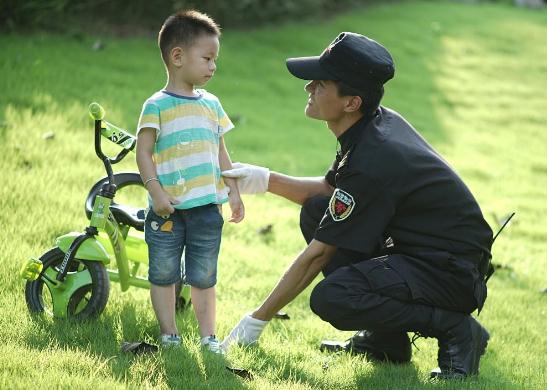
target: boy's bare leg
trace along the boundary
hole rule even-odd
[[[160,326],[160,330],[162,334],[173,334],[178,335],[175,319],[175,286],[174,284],[163,286],[151,284],[150,293],[153,307]]]
[[[206,337],[215,334],[216,304],[216,290],[214,286],[206,289],[202,289],[192,286],[191,289],[191,296],[192,302],[198,323],[201,337]]]

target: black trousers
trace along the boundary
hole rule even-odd
[[[424,334],[429,333],[434,310],[439,307],[453,311],[456,317],[460,317],[471,312],[475,305],[464,293],[461,307],[450,307],[453,303],[444,305],[433,289],[429,300],[426,294],[418,299],[414,298],[408,279],[391,265],[404,260],[404,255],[394,254],[368,259],[361,253],[339,249],[335,254],[332,261],[323,271],[325,279],[318,283],[310,295],[310,307],[314,313],[340,330],[360,330],[364,329],[385,332],[397,332],[418,331]],[[313,239],[314,233],[327,208],[329,198],[325,197],[314,197],[305,202],[301,210],[300,225],[304,237],[308,243]],[[438,285],[439,280],[431,281]]]

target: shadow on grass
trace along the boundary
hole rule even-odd
[[[138,316],[134,306],[126,305],[119,311],[102,314],[98,319],[81,322],[70,320],[55,320],[43,315],[32,316],[32,325],[26,335],[25,343],[29,348],[39,351],[58,349],[86,354],[100,361],[109,368],[113,378],[122,384],[129,385],[142,384],[148,380],[152,386],[168,383],[169,388],[210,388],[214,382],[227,384],[230,389],[244,388],[241,380],[226,369],[226,360],[222,357],[212,356],[208,353],[201,357],[200,352],[184,346],[171,349],[160,349],[158,353],[137,355],[122,352],[120,348],[122,341],[144,341],[157,345],[156,336],[158,331],[155,320],[144,320]],[[176,317],[182,320],[181,334],[191,334],[192,321],[187,318],[192,314],[188,310]],[[133,370],[135,364],[140,366]]]
[[[391,382],[396,383],[398,387],[404,384],[404,387],[411,388],[419,386],[423,384],[419,377],[419,372],[413,364],[396,364],[373,362],[374,370],[372,374],[368,375],[363,375],[357,376],[356,381],[357,388],[380,388],[384,387]]]
[[[259,345],[252,347],[245,347],[245,354],[253,354],[252,363],[255,367],[245,367],[256,377],[264,376],[272,385],[288,386],[292,383],[297,383],[313,389],[331,389],[337,386],[348,387],[347,379],[351,388],[364,389],[395,388],[434,388],[441,389],[470,388],[477,389],[500,388],[509,388],[516,385],[507,378],[506,373],[498,369],[496,351],[489,348],[481,360],[481,374],[462,380],[438,380],[429,378],[429,370],[422,373],[413,362],[406,364],[385,363],[368,360],[362,355],[347,355],[342,352],[329,354],[325,353],[318,355],[316,371],[308,362],[306,367],[302,368],[304,357],[289,353],[280,359],[280,355],[264,349]],[[327,376],[330,371],[334,375],[340,375],[340,381],[333,382]],[[341,376],[347,374],[347,369],[354,371],[351,378]],[[360,369],[355,370],[361,364],[368,367]],[[351,361],[349,368],[347,358]],[[337,372],[340,367],[341,371]]]
[[[305,363],[305,358],[301,356],[288,354],[279,359],[279,355],[274,354],[270,351],[265,350],[258,345],[253,347],[246,347],[248,353],[254,353],[252,361],[256,367],[244,367],[251,371],[255,377],[268,376],[267,380],[274,386],[288,386],[292,383],[302,384],[305,388],[322,389],[331,389],[337,386],[348,387],[347,379],[351,380],[350,387],[359,389],[394,388],[404,383],[405,388],[415,388],[423,385],[416,367],[412,364],[405,364],[401,365],[369,361],[362,355],[346,355],[342,353],[327,354],[323,353],[317,355],[317,367],[310,369],[309,362]],[[351,366],[361,364],[368,367],[354,374],[352,379],[347,377],[347,362],[346,357],[352,360]],[[340,375],[340,381],[333,381],[329,376]],[[343,357],[342,361],[337,361],[336,357]],[[309,364],[305,368],[302,367],[303,363]],[[338,371],[339,367],[343,371]]]

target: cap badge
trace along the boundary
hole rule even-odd
[[[334,46],[334,44],[330,44],[328,47],[327,46],[323,52],[323,54],[328,53],[326,54],[330,54],[331,51]]]
[[[334,221],[338,222],[344,220],[349,217],[353,210],[355,205],[355,202],[352,196],[348,193],[338,188],[336,188],[330,200],[329,205],[329,211]]]

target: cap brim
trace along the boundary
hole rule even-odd
[[[332,75],[322,68],[319,62],[319,56],[315,56],[313,57],[308,57],[290,58],[286,60],[286,64],[287,68],[292,75],[298,78],[305,80],[333,80],[335,79]]]

